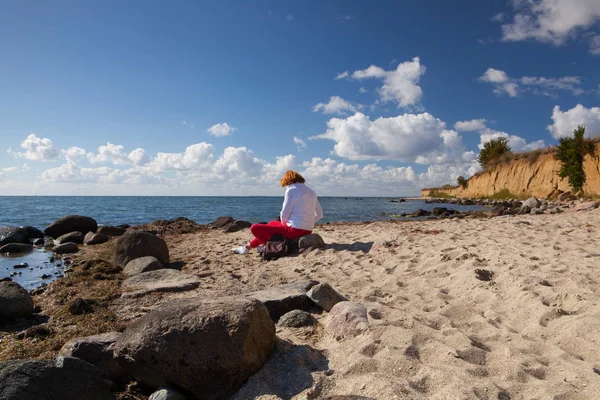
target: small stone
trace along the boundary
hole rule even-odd
[[[307,296],[314,302],[319,306],[326,311],[330,311],[334,305],[338,303],[343,301],[347,301],[347,299],[336,291],[327,283],[324,283],[313,286],[307,293]]]
[[[53,248],[53,252],[57,254],[74,253],[78,251],[79,251],[79,249],[76,243],[69,242],[67,243],[61,244]]]
[[[278,326],[298,328],[301,327],[313,326],[317,324],[316,318],[309,313],[305,311],[299,310],[292,310],[282,316],[279,320],[277,324]]]

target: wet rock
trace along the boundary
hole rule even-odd
[[[150,256],[143,257],[137,258],[128,262],[122,272],[126,275],[131,276],[146,272],[162,269],[165,267],[154,257]]]
[[[97,233],[100,234],[108,236],[121,236],[126,232],[126,228],[122,227],[114,226],[100,226],[98,229]]]
[[[10,243],[22,243],[26,244],[28,241],[28,234],[27,229],[19,227],[4,226],[0,226],[0,247]]]
[[[45,243],[45,240],[42,238],[38,238],[33,241],[33,245],[43,247]]]
[[[114,254],[114,265],[123,269],[131,260],[141,257],[150,256],[156,257],[163,266],[169,265],[169,251],[167,245],[163,239],[147,232],[139,231],[128,231],[118,238],[116,242]]]
[[[15,243],[11,243],[1,246],[0,248],[0,253],[17,253],[15,254],[25,253],[29,252],[33,250],[33,246],[31,244]]]
[[[150,396],[148,400],[186,400],[186,397],[174,390],[170,388],[166,387],[160,387]]]
[[[0,323],[4,321],[10,320],[31,315],[34,311],[33,300],[29,292],[15,282],[9,281],[0,282]]]
[[[54,247],[53,252],[57,254],[65,254],[74,253],[78,251],[79,251],[79,249],[76,243],[68,242],[67,242]]]
[[[230,398],[246,379],[261,368],[276,343],[275,328],[267,310],[262,303],[253,299],[228,297],[230,298],[176,300],[149,313],[129,326],[116,343],[115,356],[131,377],[153,388],[167,385],[179,388],[193,396],[204,399]]]
[[[109,240],[109,236],[104,234],[89,232],[84,236],[83,243],[86,245],[92,245],[101,244],[106,242]]]
[[[420,217],[432,215],[430,214],[432,213],[426,210],[420,209],[410,214],[407,216],[412,217]]]
[[[216,219],[211,225],[214,228],[223,228],[227,225],[235,221],[234,220],[231,216],[221,216]]]
[[[15,269],[29,268],[29,264],[24,262],[19,264],[13,265],[14,270]]]
[[[443,207],[436,207],[432,209],[431,214],[435,216],[440,216],[445,214],[448,210],[447,208]]]
[[[296,328],[303,327],[314,326],[318,323],[315,317],[305,311],[299,310],[292,310],[282,316],[279,320],[277,324],[278,326],[287,327],[291,327]]]
[[[74,231],[60,236],[54,240],[55,245],[59,245],[61,244],[70,242],[78,244],[82,244],[83,242],[84,237],[83,233],[78,231]]]
[[[276,287],[254,292],[245,296],[257,299],[263,303],[267,309],[273,321],[278,321],[281,316],[293,310],[309,310],[315,307],[315,303],[307,296],[307,291],[319,282],[311,280],[309,280],[280,285]]]
[[[40,230],[34,227],[30,226],[24,226],[26,227],[22,227],[22,228],[27,230],[27,236],[29,240],[42,238],[46,235]]]
[[[302,236],[298,239],[299,250],[311,249],[325,249],[325,243],[321,236],[315,233]]]
[[[312,287],[307,293],[307,295],[313,302],[326,311],[330,311],[337,303],[342,302],[348,300],[334,289],[327,283],[322,283]]]
[[[55,360],[11,360],[0,363],[0,398],[4,400],[49,400],[58,399],[81,400],[114,400],[113,396],[104,382],[97,368],[90,364],[76,358],[60,357]]]
[[[124,281],[122,285],[123,292],[122,297],[140,297],[155,292],[181,292],[195,289],[200,285],[200,280],[197,276],[186,274],[174,269],[161,269],[153,271],[145,272],[133,276]]]
[[[96,221],[92,218],[84,216],[72,215],[60,219],[51,224],[44,230],[45,234],[54,238],[57,238],[65,234],[72,232],[96,232],[98,227]]]
[[[369,329],[367,310],[362,304],[354,302],[345,301],[336,304],[331,310],[325,320],[325,326],[327,331],[337,340],[341,340],[355,337],[365,332]]]
[[[64,356],[76,357],[98,367],[103,377],[110,379],[118,380],[125,375],[125,371],[120,366],[113,356],[113,352],[115,348],[115,343],[122,334],[117,332],[106,333],[74,339],[66,343],[61,349],[59,353]]]

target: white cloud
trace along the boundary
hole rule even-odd
[[[336,80],[349,78],[350,75],[348,71],[344,71],[344,72],[338,74],[335,78]]]
[[[227,123],[220,123],[214,125],[207,129],[207,132],[216,137],[228,136],[237,131],[237,128],[235,128]]]
[[[121,145],[115,145],[107,141],[107,144],[98,147],[98,153],[96,154],[90,152],[86,155],[89,162],[92,163],[111,163],[115,165],[126,165],[131,163],[131,161],[128,157],[123,151],[124,147]]]
[[[350,78],[357,80],[372,79],[383,79],[383,84],[378,90],[380,97],[380,101],[384,103],[389,102],[397,103],[398,107],[405,107],[417,104],[422,97],[422,90],[419,84],[420,79],[426,70],[425,66],[421,65],[419,57],[415,57],[412,61],[407,61],[399,64],[395,70],[387,71],[380,67],[373,65],[364,70],[359,70],[355,71],[351,74],[347,71],[338,75],[335,79]]]
[[[491,83],[495,86],[493,92],[498,95],[506,94],[511,97],[516,97],[523,92],[530,92],[534,94],[548,96],[553,98],[557,97],[557,91],[569,91],[574,95],[579,95],[585,92],[581,87],[581,78],[577,76],[568,76],[557,78],[553,78],[526,76],[519,78],[511,78],[505,71],[489,68],[484,74],[477,79],[483,82]]]
[[[590,38],[590,53],[596,55],[600,55],[600,35],[596,35]]]
[[[485,129],[486,125],[484,124],[488,121],[485,119],[472,119],[474,120],[464,121],[459,121],[455,123],[454,128],[456,130],[460,132],[463,131],[476,131],[480,130]]]
[[[29,160],[46,162],[55,160],[60,156],[60,151],[55,147],[50,139],[37,137],[35,134],[30,134],[19,146],[25,150],[25,153],[18,152],[14,152],[9,147],[8,153],[18,158],[22,157]]]
[[[128,158],[134,165],[143,165],[147,164],[151,161],[151,157],[147,154],[143,148],[138,148],[129,153]]]
[[[553,125],[548,125],[547,129],[551,132],[553,138],[557,139],[563,137],[569,137],[573,135],[573,131],[580,125],[582,124],[586,126],[586,137],[600,137],[600,107],[595,107],[587,108],[580,104],[579,104],[571,109],[563,112],[558,105],[554,107],[552,115]]]
[[[322,111],[323,114],[335,114],[342,115],[347,113],[349,111],[356,112],[363,107],[360,105],[354,105],[351,103],[338,96],[331,96],[328,103],[319,103],[313,107],[313,112],[317,112]]]
[[[506,15],[502,12],[495,14],[491,19],[491,21],[498,22],[502,22],[504,20],[505,16]]]
[[[359,93],[363,94],[368,92],[368,90],[363,87],[360,87],[359,89]]]
[[[62,151],[61,150],[62,157],[66,159],[67,163],[71,163],[69,164],[75,163],[81,158],[85,157],[86,153],[85,149],[78,147],[74,146]]]
[[[600,1],[596,0],[513,0],[513,5],[518,12],[514,15],[512,22],[502,25],[503,41],[522,41],[530,39],[560,45],[568,39],[577,37],[579,32],[585,31],[593,26],[600,18]]]
[[[296,137],[294,137],[293,140],[294,144],[297,146],[297,150],[300,151],[306,150],[307,146],[305,142],[305,141],[300,138]]]
[[[368,116],[360,113],[343,119],[337,118],[330,119],[327,124],[328,128],[325,133],[311,138],[312,139],[328,139],[336,142],[333,152],[338,156],[355,160],[380,160],[385,159],[408,162],[422,161],[446,149],[445,134],[445,123],[428,113],[416,114],[406,114],[388,118],[381,118],[371,121]]]

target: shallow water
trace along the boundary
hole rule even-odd
[[[18,283],[26,289],[34,289],[45,283],[47,284],[63,276],[65,269],[64,262],[59,258],[52,262],[50,258],[53,254],[43,249],[34,249],[32,252],[16,256],[8,256],[5,254],[0,255],[0,278],[10,277],[13,281]],[[27,263],[29,267],[23,268],[14,268],[14,266],[23,263]],[[43,279],[41,279],[42,275],[47,275],[51,277]]]

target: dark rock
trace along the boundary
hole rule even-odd
[[[299,328],[300,327],[314,326],[318,323],[315,317],[305,311],[299,310],[292,310],[282,316],[279,320],[277,324],[278,326]]]
[[[33,300],[29,292],[15,282],[9,281],[0,282],[0,322],[17,318],[30,316],[34,311]]]
[[[308,311],[315,307],[315,303],[307,296],[307,291],[319,282],[308,280],[293,283],[285,284],[255,292],[246,295],[246,297],[257,299],[263,303],[267,309],[273,321],[278,321],[281,316],[293,310],[303,310]]]
[[[494,272],[489,270],[483,269],[476,269],[475,271],[476,277],[478,280],[485,281],[490,281],[492,280],[494,276]]]
[[[29,264],[24,262],[20,264],[13,265],[13,268],[16,269],[28,268],[29,266]]]
[[[347,299],[336,291],[327,283],[322,283],[312,287],[307,293],[307,296],[315,303],[324,310],[329,312],[333,307],[336,304],[343,301],[347,301]]]
[[[97,233],[100,234],[108,236],[121,236],[127,231],[126,227],[118,226],[100,226],[98,229]]]
[[[167,245],[163,239],[147,232],[139,231],[128,231],[116,240],[114,255],[114,265],[123,269],[131,260],[141,257],[152,256],[158,259],[162,266],[169,265],[169,251]]]
[[[444,214],[448,211],[448,209],[444,207],[434,207],[431,212],[433,214],[431,215],[440,216]]]
[[[45,274],[41,275],[40,279],[44,279],[43,280],[51,278],[52,276],[48,274]]]
[[[126,275],[131,276],[146,272],[162,269],[165,267],[154,257],[150,256],[143,257],[137,258],[128,262],[122,272]]]
[[[325,243],[321,236],[313,233],[314,234],[310,234],[302,236],[298,239],[298,245],[300,250],[311,249],[325,249]]]
[[[64,234],[77,231],[85,233],[90,232],[96,232],[98,227],[96,221],[92,218],[84,216],[72,215],[60,219],[51,224],[44,230],[45,234],[54,238],[57,238]]]
[[[54,247],[53,252],[57,254],[63,254],[74,253],[78,251],[79,251],[79,249],[76,243],[68,242],[67,242]]]
[[[70,232],[66,234],[62,235],[55,239],[55,245],[57,245],[70,242],[78,244],[82,244],[83,243],[84,235],[83,233],[78,231],[73,231],[75,232]]]
[[[109,236],[104,234],[89,232],[84,236],[83,243],[86,245],[92,245],[101,244],[106,242],[109,240]]]
[[[31,244],[15,243],[11,243],[1,246],[0,248],[0,253],[24,253],[29,252],[33,250],[33,246]]]
[[[234,220],[231,216],[221,216],[216,219],[211,225],[213,228],[222,228],[231,223],[235,221]]]
[[[252,224],[250,222],[246,221],[237,220],[230,223],[223,227],[223,231],[227,233],[230,233],[239,231],[245,228],[249,228]]]
[[[67,358],[59,357],[55,361],[47,360],[11,360],[0,363],[0,398],[4,400],[52,400],[56,399],[81,400],[114,400],[113,396],[104,382],[97,368],[90,364],[76,358]]]
[[[410,217],[418,217],[427,216],[431,215],[431,212],[421,209],[418,210],[408,215]]]
[[[336,304],[331,310],[325,320],[325,326],[328,332],[337,340],[356,337],[369,329],[367,310],[362,304],[354,302],[345,301]]]
[[[17,339],[21,340],[27,338],[31,339],[35,338],[40,339],[44,339],[49,336],[52,332],[47,326],[42,324],[43,325],[38,325],[30,327],[17,335]]]
[[[54,247],[54,239],[49,236],[45,236],[44,239],[44,245],[43,243],[44,248],[50,248]]]
[[[28,243],[28,232],[26,228],[6,226],[0,226],[0,247],[10,243],[24,243],[24,244]]]
[[[42,238],[38,238],[33,241],[34,246],[44,246],[45,242],[46,241]]]
[[[120,366],[113,356],[113,352],[115,348],[115,344],[121,334],[117,332],[111,332],[80,338],[74,339],[66,343],[60,350],[60,354],[65,356],[76,357],[98,367],[103,377],[110,379],[119,379],[125,375],[125,371]]]
[[[26,227],[21,227],[27,230],[27,236],[28,240],[43,238],[45,236],[43,232],[40,230],[34,227],[30,226],[24,226]]]
[[[124,281],[122,285],[122,297],[138,297],[155,292],[178,292],[196,289],[200,285],[200,280],[197,276],[186,274],[174,269],[160,269],[152,271],[140,273],[131,277]]]
[[[172,386],[201,399],[219,399],[230,398],[246,379],[261,368],[276,343],[275,328],[265,307],[257,300],[239,298],[197,299],[176,300],[149,313],[129,326],[116,343],[115,355],[129,375],[152,388]]]

